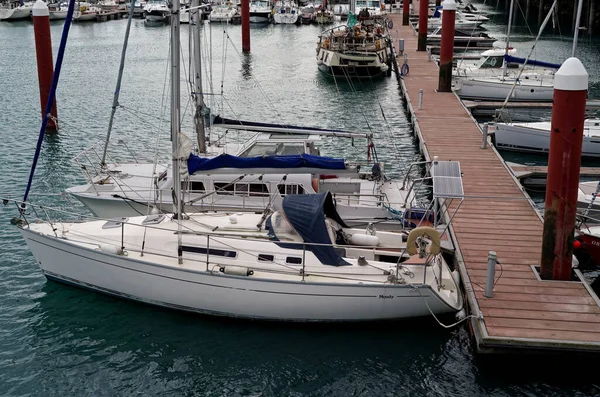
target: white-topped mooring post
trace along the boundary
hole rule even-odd
[[[54,73],[53,65],[52,48],[50,28],[49,10],[45,2],[41,0],[37,0],[32,9],[32,13],[34,29],[38,75],[41,109],[43,118],[46,107]],[[55,131],[58,129],[56,100],[54,100],[50,114],[52,115],[48,119],[46,130],[51,131]]]
[[[582,63],[574,56],[565,61],[555,74],[548,170],[545,204],[541,262],[541,275],[542,279],[561,280],[571,280],[574,236],[583,136],[588,80],[588,74]]]

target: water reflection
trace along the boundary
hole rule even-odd
[[[250,80],[253,78],[252,71],[252,54],[250,53],[243,53],[241,56],[241,75],[244,80]]]

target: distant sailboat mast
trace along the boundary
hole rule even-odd
[[[202,83],[200,34],[200,25],[201,21],[200,14],[200,0],[192,0],[190,15],[190,20],[192,31],[194,66],[194,90],[193,95],[195,103],[194,124],[197,137],[198,149],[198,153],[206,153],[206,130],[204,114],[204,108],[205,106],[203,98]]]
[[[182,210],[181,179],[181,175],[179,167],[180,162],[179,135],[181,129],[180,122],[180,63],[179,59],[180,51],[180,5],[179,0],[172,0],[171,13],[171,128],[172,150],[172,170],[174,191],[173,189],[174,198],[173,202],[174,206],[173,211],[177,218],[178,224],[178,260],[179,264],[183,264],[182,251],[181,222]]]

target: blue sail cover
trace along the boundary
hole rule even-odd
[[[432,16],[432,18],[441,18],[442,14],[441,15],[443,7],[441,6],[436,6],[434,13]]]
[[[279,156],[263,156],[243,158],[226,154],[222,154],[213,158],[203,158],[190,153],[187,163],[189,174],[193,174],[198,171],[207,171],[222,168],[236,168],[240,169],[257,168],[271,168],[275,169],[286,168],[314,168],[332,170],[342,170],[346,169],[344,159],[333,158],[306,154]]]
[[[317,258],[325,265],[338,266],[351,265],[342,258],[333,247],[327,229],[325,222],[325,216],[336,221],[343,227],[347,227],[336,211],[334,202],[330,192],[314,194],[285,195],[282,205],[284,214],[288,221],[302,238],[305,243],[312,244],[327,244],[325,245],[307,245],[306,249],[314,253]],[[296,244],[292,247],[301,249],[301,246]]]
[[[540,61],[529,59],[527,62],[528,65],[531,65],[543,67],[559,69],[561,66],[561,64],[557,64]],[[525,58],[521,58],[512,56],[505,53],[504,58],[504,59],[506,63],[513,63],[524,64],[526,60]]]

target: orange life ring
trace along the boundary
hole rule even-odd
[[[319,181],[317,177],[313,177],[312,179],[312,183],[311,184],[313,189],[315,193],[318,193],[319,189]]]

